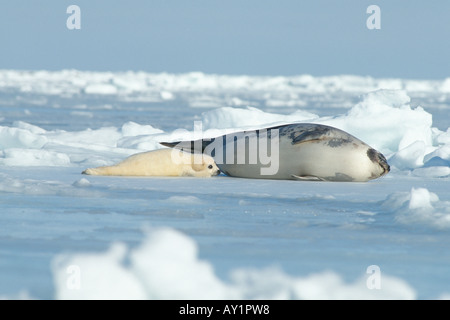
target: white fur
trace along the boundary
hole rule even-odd
[[[83,174],[94,175],[125,176],[181,176],[204,177],[209,177],[216,175],[220,172],[212,157],[200,154],[193,154],[172,149],[163,149],[159,150],[135,154],[115,165],[95,168],[90,168],[84,171]]]

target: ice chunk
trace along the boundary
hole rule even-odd
[[[439,197],[435,193],[431,192],[425,188],[412,188],[410,192],[401,192],[395,193],[386,199],[383,204],[384,207],[394,212],[396,220],[402,224],[428,226],[438,229],[450,229],[450,204],[444,201],[440,201]]]
[[[36,149],[23,149],[11,148],[13,149],[8,149],[3,152],[3,159],[0,159],[0,163],[4,165],[11,166],[69,166],[71,162],[70,158],[67,154],[44,150]]]
[[[88,94],[93,94],[106,95],[115,94],[118,92],[117,87],[111,84],[103,83],[95,83],[97,84],[92,84],[88,85],[84,88],[84,92]]]
[[[362,276],[353,283],[347,283],[336,272],[326,271],[303,277],[290,276],[278,268],[272,267],[258,269],[244,268],[231,270],[231,281],[226,282],[217,277],[211,264],[198,258],[198,248],[193,239],[171,228],[160,228],[151,230],[138,248],[131,250],[119,243],[114,244],[106,253],[93,254],[85,253],[69,255],[61,255],[55,258],[52,264],[52,268],[55,286],[55,298],[60,299],[414,299],[416,295],[415,290],[401,279],[383,274],[381,286],[375,291],[367,286],[368,276]]]
[[[0,149],[13,148],[34,148],[38,149],[43,147],[48,140],[45,136],[40,135],[41,132],[37,133],[35,127],[31,130],[29,126],[26,129],[10,127],[0,127]],[[21,123],[23,128],[24,123]]]
[[[291,114],[285,115],[265,112],[259,109],[252,107],[243,108],[223,107],[202,114],[203,125],[204,129],[219,129],[234,128],[239,129],[251,127],[256,128],[278,124],[287,123],[311,121],[318,118],[317,115],[304,111],[299,110]]]
[[[393,165],[402,170],[406,169],[417,168],[423,165],[423,159],[425,154],[425,150],[426,144],[422,141],[415,141],[410,145],[398,151],[388,162]]]

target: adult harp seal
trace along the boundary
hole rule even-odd
[[[202,152],[212,156],[220,170],[230,176],[248,178],[281,179],[313,180],[322,181],[366,181],[380,177],[388,173],[390,168],[384,156],[364,142],[342,130],[329,126],[310,123],[294,123],[256,130],[238,132],[220,136],[215,138],[190,141],[168,142],[161,142],[162,145],[190,152]]]

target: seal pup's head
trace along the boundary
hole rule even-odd
[[[197,177],[208,177],[215,176],[220,174],[220,170],[211,156],[204,154],[190,154],[191,160],[186,172],[185,175]]]

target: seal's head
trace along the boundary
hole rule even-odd
[[[390,167],[386,159],[383,154],[372,148],[367,149],[367,155],[374,165],[372,167],[372,173],[370,179],[374,179],[382,176],[386,174],[390,171]]]

